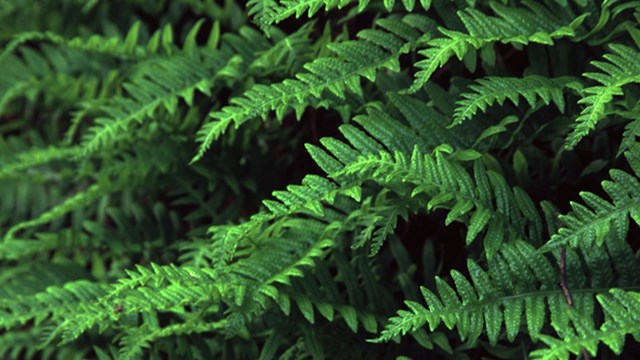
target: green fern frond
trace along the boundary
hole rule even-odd
[[[15,298],[3,299],[0,303],[0,328],[10,329],[33,319],[37,325],[50,317],[57,321],[75,307],[82,303],[87,303],[96,299],[104,294],[105,287],[99,284],[85,280],[66,283],[62,286],[53,286],[49,287],[44,291],[31,296],[19,296]]]
[[[306,13],[306,17],[311,17],[319,11],[323,6],[326,12],[334,8],[340,9],[356,2],[355,0],[303,0],[299,1],[293,0],[251,0],[247,2],[248,14],[263,28],[267,28],[271,25],[276,24],[292,16],[299,18]],[[409,13],[414,9],[416,0],[402,0],[402,4]],[[361,12],[365,10],[369,4],[371,0],[357,0],[357,11]],[[384,0],[384,6],[387,11],[392,11],[397,0]],[[420,4],[424,10],[429,10],[431,4],[431,0],[420,0]]]
[[[228,265],[224,274],[194,268],[152,265],[152,271],[139,266],[137,272],[128,272],[129,278],[121,280],[107,289],[104,297],[100,298],[93,304],[84,304],[58,326],[52,337],[62,336],[63,344],[74,340],[87,330],[98,324],[102,326],[111,321],[117,321],[121,314],[151,311],[172,311],[185,305],[224,301],[234,307],[242,307],[257,312],[262,312],[269,304],[270,299],[277,300],[281,298],[275,284],[289,284],[291,277],[299,277],[303,275],[303,269],[314,265],[313,259],[323,256],[333,242],[321,236],[323,227],[306,222],[306,231],[301,231],[295,224],[296,220],[286,222],[283,229],[286,233],[280,234],[281,224],[275,224],[263,234],[274,234],[266,237],[261,249],[250,253]],[[122,308],[114,313],[113,308]]]
[[[120,340],[120,348],[118,354],[118,359],[127,360],[138,359],[142,357],[144,348],[150,347],[150,343],[159,339],[171,336],[181,336],[196,333],[213,332],[225,328],[227,324],[227,320],[223,320],[215,322],[197,322],[177,324],[173,324],[162,328],[158,327],[144,326],[132,330]]]
[[[539,97],[547,105],[552,101],[562,113],[565,106],[563,90],[568,88],[578,92],[582,87],[578,79],[571,77],[550,78],[533,75],[522,78],[504,77],[487,77],[478,80],[468,88],[474,92],[466,92],[461,94],[459,99],[456,103],[452,125],[457,125],[473,117],[479,110],[483,112],[496,102],[501,106],[508,98],[515,106],[519,104],[520,97],[524,97],[528,104],[533,108]]]
[[[201,144],[194,161],[200,159],[214,140],[223,134],[229,126],[233,125],[237,128],[247,120],[260,116],[265,118],[270,111],[276,111],[276,119],[282,119],[287,109],[294,109],[299,118],[312,99],[318,99],[317,107],[325,105],[326,101],[321,100],[323,93],[327,91],[341,99],[350,93],[362,97],[361,77],[371,81],[375,80],[377,71],[384,68],[394,71],[400,71],[399,57],[413,48],[424,33],[430,33],[434,27],[428,18],[417,15],[408,15],[401,20],[391,19],[380,19],[375,23],[383,29],[367,29],[358,33],[359,40],[355,40],[328,44],[335,57],[322,57],[304,65],[307,72],[296,74],[296,79],[288,79],[282,82],[269,85],[258,84],[245,92],[243,96],[230,99],[230,105],[210,114],[214,120],[205,124],[199,132],[198,140]]]
[[[26,330],[6,332],[0,335],[0,356],[4,359],[20,359],[21,357],[25,359],[33,359],[38,350],[32,345],[39,342],[42,336],[42,330],[38,328],[31,328]]]
[[[597,294],[597,299],[604,311],[606,319],[599,329],[595,329],[583,318],[579,314],[569,313],[574,325],[575,331],[560,339],[549,336],[541,335],[540,340],[550,347],[533,351],[530,355],[535,359],[558,360],[568,360],[572,355],[580,355],[585,349],[592,355],[596,357],[599,343],[603,343],[617,355],[621,355],[627,334],[637,337],[640,332],[640,293],[616,289],[612,289],[609,294]]]
[[[468,33],[441,28],[440,31],[445,37],[434,38],[427,43],[428,48],[417,52],[426,58],[413,65],[420,70],[416,73],[414,82],[408,91],[413,92],[419,91],[426,83],[437,69],[445,65],[454,54],[460,61],[467,56],[475,56],[475,51],[497,42],[519,44],[537,43],[551,45],[554,38],[571,37],[575,36],[575,31],[585,18],[586,14],[573,19],[561,19],[550,10],[539,4],[525,0],[525,8],[517,8],[507,7],[496,2],[491,2],[491,8],[499,16],[489,16],[477,10],[470,8],[458,12],[458,16],[466,28]]]
[[[343,170],[333,176],[358,174],[358,178],[362,181],[370,179],[388,186],[397,183],[412,185],[401,193],[416,198],[422,194],[426,195],[425,204],[427,210],[445,208],[451,210],[445,221],[447,225],[455,221],[466,223],[469,227],[466,239],[467,244],[472,243],[477,236],[485,231],[484,244],[488,258],[497,252],[504,241],[520,238],[530,238],[535,242],[541,243],[542,224],[532,200],[521,190],[517,188],[510,189],[502,176],[494,172],[486,170],[480,161],[474,161],[474,175],[470,175],[458,162],[448,160],[439,152],[432,156],[423,153],[416,147],[410,157],[400,152],[396,152],[392,155],[386,152],[366,157],[362,157],[346,166]],[[477,159],[472,152],[467,155],[458,155],[470,159]]]
[[[14,234],[21,230],[45,224],[73,210],[95,202],[99,198],[105,195],[105,189],[95,183],[87,189],[76,194],[71,197],[67,198],[64,202],[41,214],[36,218],[13,225],[10,229],[8,229],[4,237],[4,241],[10,241],[14,236]]]
[[[602,85],[588,87],[583,90],[586,96],[577,102],[586,106],[576,120],[577,124],[571,133],[567,137],[566,147],[570,149],[574,148],[582,138],[589,134],[595,127],[599,121],[607,116],[606,106],[612,101],[614,96],[620,96],[624,94],[622,87],[628,84],[640,82],[640,65],[637,60],[640,55],[640,51],[630,47],[618,44],[608,45],[612,52],[603,56],[607,62],[601,61],[593,61],[591,64],[605,73],[601,73],[589,72],[582,75],[596,81]]]
[[[70,107],[72,102],[93,98],[100,90],[103,85],[100,81],[109,82],[102,69],[98,70],[94,62],[76,50],[56,48],[48,45],[43,45],[40,51],[25,47],[20,48],[15,54],[10,54],[2,58],[0,65],[3,69],[0,79],[0,114],[4,114],[8,105],[13,101],[20,98],[26,98],[31,103],[36,102],[40,94],[45,94],[47,101],[58,102],[61,107]]]
[[[133,59],[141,57],[146,54],[146,49],[137,45],[140,34],[140,27],[141,23],[137,21],[130,29],[124,39],[116,37],[106,38],[98,35],[94,35],[87,39],[79,38],[67,39],[51,31],[43,32],[26,32],[15,35],[13,40],[7,44],[0,56],[0,61],[6,56],[20,46],[29,42],[45,42],[80,50],[87,52],[92,52],[114,56],[124,59]],[[163,36],[164,39],[168,39],[168,36]],[[168,27],[166,31],[171,31]]]
[[[574,247],[580,246],[589,248],[595,245],[601,246],[608,232],[612,230],[622,236],[626,235],[629,225],[629,215],[638,224],[640,224],[640,185],[638,168],[636,164],[640,150],[640,145],[636,144],[630,150],[625,153],[627,160],[632,166],[635,176],[616,168],[609,171],[612,180],[602,181],[602,188],[613,201],[608,201],[590,192],[581,192],[580,195],[587,206],[575,202],[571,202],[572,212],[558,217],[563,225],[540,250],[547,251],[567,245]]]
[[[207,66],[197,63],[191,58],[177,56],[166,59],[159,59],[146,62],[142,72],[129,83],[124,86],[128,93],[126,97],[118,97],[114,99],[107,105],[102,108],[108,117],[99,117],[95,120],[96,124],[85,133],[82,145],[85,156],[94,153],[102,148],[108,147],[120,137],[128,132],[132,124],[136,122],[140,123],[146,118],[150,117],[160,108],[164,108],[170,114],[174,114],[176,110],[178,99],[182,98],[188,105],[192,104],[195,91],[198,90],[206,95],[210,95],[217,71],[223,68],[230,59],[219,58],[207,59],[211,62]]]
[[[0,168],[0,179],[4,179],[16,177],[22,172],[28,169],[46,164],[52,161],[59,160],[72,160],[79,155],[79,148],[75,147],[65,147],[51,146],[47,148],[35,148],[25,152],[18,153],[12,160],[13,161],[3,164]]]
[[[572,332],[568,314],[570,310],[562,290],[557,284],[559,274],[547,258],[526,242],[518,241],[505,245],[497,256],[489,259],[488,271],[483,270],[475,261],[468,259],[468,268],[472,283],[455,269],[451,274],[455,288],[436,276],[436,283],[439,296],[427,288],[421,288],[427,307],[412,301],[405,302],[410,310],[400,310],[397,317],[392,318],[380,337],[373,341],[387,341],[428,325],[432,332],[443,322],[450,329],[456,327],[461,338],[473,344],[485,332],[491,344],[496,344],[504,332],[509,341],[514,341],[525,325],[529,336],[535,339],[541,336],[545,323],[550,323],[555,332],[562,336]],[[600,298],[606,294],[611,283],[593,283],[591,287],[584,282],[585,277],[579,257],[575,253],[567,252],[567,270],[574,276],[568,280],[574,311],[588,319],[592,318],[594,310],[594,295]],[[589,272],[602,274],[608,270],[601,267],[601,262],[587,264]],[[637,268],[638,264],[636,259],[617,258],[611,261],[628,261],[630,266]],[[610,256],[603,249],[596,249],[597,256],[606,259]],[[628,248],[620,239],[612,236],[609,241],[619,243]],[[609,282],[614,279],[605,276]],[[593,256],[590,250],[587,256]]]

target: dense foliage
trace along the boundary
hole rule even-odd
[[[0,358],[112,359],[405,359],[409,358],[500,359],[638,358],[640,334],[640,142],[640,0],[250,0],[246,2],[199,0],[162,1],[0,0],[0,333]]]

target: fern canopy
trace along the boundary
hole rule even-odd
[[[639,357],[640,294],[638,230],[640,211],[640,1],[611,0],[340,0],[158,1],[0,0],[0,359],[317,359],[611,359]]]

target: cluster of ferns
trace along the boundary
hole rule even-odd
[[[224,0],[0,0],[0,359],[480,359],[637,359],[640,355],[640,142],[640,0]]]

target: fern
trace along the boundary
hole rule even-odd
[[[349,5],[353,1],[349,0],[312,0],[298,1],[284,0],[280,1],[272,0],[252,0],[247,3],[248,13],[260,26],[264,28],[282,21],[293,15],[297,18],[301,17],[306,12],[306,17],[311,17],[319,11],[323,6],[327,11],[333,8],[340,9]],[[405,9],[410,12],[415,8],[415,0],[403,0],[402,3]],[[358,0],[357,5],[357,11],[360,12],[366,9],[369,4],[370,0]],[[384,6],[387,11],[392,11],[396,2],[395,0],[384,0]],[[424,10],[429,10],[431,4],[431,0],[420,0],[420,4]]]
[[[561,78],[551,79],[533,75],[523,78],[509,78],[489,77],[478,80],[476,84],[470,86],[471,92],[462,94],[461,99],[457,101],[453,119],[453,125],[459,124],[475,115],[480,110],[484,112],[490,106],[497,102],[501,106],[507,98],[517,107],[520,97],[524,97],[529,106],[535,106],[538,97],[547,105],[552,101],[562,113],[566,106],[563,94],[563,89],[581,90],[581,84],[574,78]]]
[[[547,359],[569,359],[571,354],[580,354],[582,349],[586,349],[592,356],[596,355],[597,345],[601,342],[608,346],[616,355],[621,355],[626,334],[638,334],[638,318],[637,313],[640,300],[638,292],[627,292],[616,289],[612,289],[609,294],[598,295],[597,298],[607,317],[606,321],[601,325],[600,329],[592,329],[586,324],[584,319],[570,313],[576,330],[561,340],[544,335],[540,338],[549,348],[537,350],[531,354],[534,358]]]
[[[578,103],[586,105],[580,114],[576,119],[576,126],[567,138],[567,147],[572,148],[595,127],[597,123],[607,115],[606,107],[612,100],[614,96],[624,95],[622,87],[628,84],[640,82],[640,67],[635,60],[639,54],[637,50],[623,45],[615,44],[611,44],[610,46],[612,53],[604,55],[604,59],[609,62],[595,61],[590,64],[605,72],[604,74],[591,72],[583,74],[587,78],[594,80],[600,83],[601,85],[589,87],[583,90],[586,95]]]
[[[631,175],[623,171],[614,169],[610,171],[611,180],[602,182],[603,189],[613,200],[613,204],[590,192],[584,192],[580,194],[587,206],[577,203],[572,203],[572,213],[558,217],[564,226],[559,229],[544,246],[542,250],[550,250],[564,245],[591,247],[595,244],[601,246],[610,230],[616,231],[621,237],[625,235],[629,226],[629,215],[636,223],[640,223],[640,218],[638,217],[640,188],[637,177],[640,176],[638,158],[639,150],[637,144],[626,153],[627,161],[631,164],[635,175]]]
[[[213,141],[222,135],[231,124],[237,127],[249,119],[259,116],[265,117],[268,112],[274,110],[277,118],[282,119],[286,110],[293,108],[299,118],[310,98],[320,98],[326,89],[343,100],[348,92],[362,97],[363,91],[360,81],[362,77],[374,82],[378,70],[384,68],[394,71],[399,71],[399,57],[413,47],[424,32],[429,32],[433,24],[425,17],[410,15],[401,20],[387,19],[380,20],[376,23],[385,30],[372,29],[364,30],[358,34],[359,40],[355,40],[332,44],[329,48],[337,56],[319,58],[303,66],[308,71],[296,75],[296,79],[290,79],[269,86],[260,84],[256,85],[239,97],[229,100],[232,104],[210,114],[214,121],[205,124],[199,133],[200,149],[194,161],[202,157]],[[321,101],[316,106],[326,105],[326,102]]]
[[[640,163],[637,48],[640,44],[639,1],[551,0],[530,1],[414,0],[261,0],[239,1],[183,0],[173,2],[48,0],[0,2],[0,359],[267,359],[546,358],[628,358],[637,352],[639,298],[637,233]]]
[[[466,56],[475,56],[475,51],[496,42],[520,44],[536,43],[552,45],[554,38],[571,37],[575,35],[576,28],[581,24],[585,17],[584,15],[568,21],[561,19],[549,10],[538,4],[529,1],[524,2],[525,8],[511,8],[491,2],[492,9],[499,17],[488,16],[474,9],[468,9],[457,14],[469,33],[464,33],[447,29],[439,29],[445,37],[438,37],[431,40],[426,44],[430,47],[417,52],[427,59],[414,63],[419,70],[415,76],[415,81],[408,91],[415,92],[421,89],[437,69],[445,65],[454,54],[460,61]]]
[[[505,246],[498,256],[489,261],[489,272],[483,270],[477,263],[470,260],[467,265],[472,282],[456,271],[450,273],[456,288],[451,287],[443,279],[435,278],[439,296],[430,290],[422,287],[422,294],[429,308],[412,301],[405,302],[411,311],[402,310],[398,312],[398,316],[390,319],[389,323],[379,338],[373,341],[385,341],[418,329],[427,324],[432,331],[443,323],[449,328],[456,327],[461,339],[473,343],[485,332],[491,344],[496,344],[502,334],[504,323],[504,333],[509,341],[514,341],[519,332],[523,330],[521,324],[526,326],[526,330],[532,338],[550,339],[540,334],[546,322],[546,315],[550,316],[550,323],[556,333],[563,336],[571,334],[569,311],[569,306],[562,291],[556,284],[558,277],[553,267],[546,258],[525,242],[518,242],[512,245]],[[599,288],[602,284],[593,283],[594,287],[590,287],[585,284],[583,275],[579,275],[574,284],[569,283],[574,311],[589,320],[594,312],[594,294],[601,302],[607,290]],[[575,253],[568,257],[568,267],[574,272],[581,272],[579,259]],[[636,259],[622,258],[617,261],[627,261],[619,266],[628,266],[635,269],[638,265]],[[598,268],[599,262],[588,263],[589,270],[597,274],[608,270]],[[609,241],[612,248],[621,246],[619,237],[611,236]],[[594,327],[590,322],[584,322],[584,328]],[[602,249],[597,257],[608,256]],[[573,352],[581,348],[574,345]],[[606,310],[611,304],[603,304]]]

